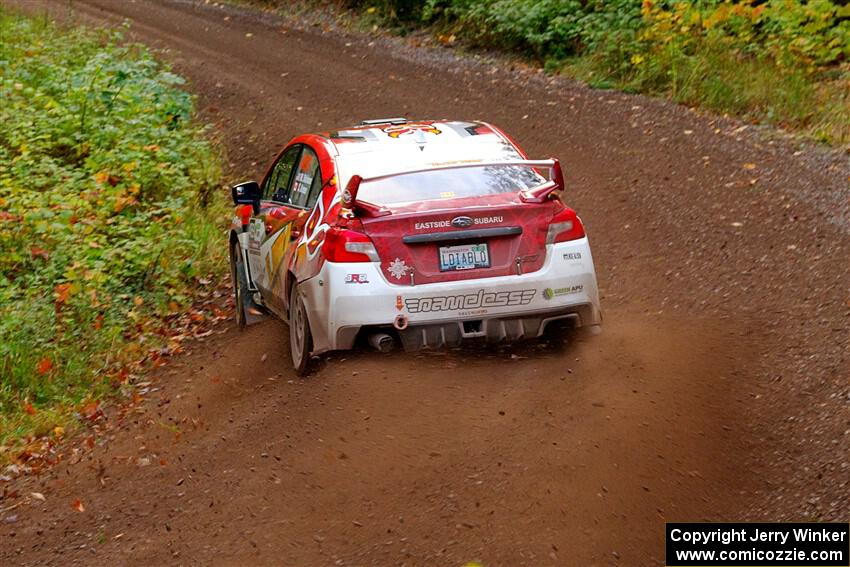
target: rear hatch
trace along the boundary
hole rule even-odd
[[[545,259],[545,246],[550,222],[560,203],[549,199],[528,199],[528,193],[520,193],[543,185],[547,182],[540,169],[517,165],[489,165],[423,171],[363,181],[357,190],[357,202],[368,206],[367,214],[359,214],[364,231],[375,245],[385,277],[392,283],[408,285],[465,280],[534,272],[541,268]]]

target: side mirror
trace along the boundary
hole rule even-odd
[[[235,205],[252,205],[255,214],[259,212],[259,206],[261,198],[261,190],[259,184],[255,181],[248,181],[236,185],[232,187],[232,198]]]

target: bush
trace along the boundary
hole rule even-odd
[[[637,29],[640,18],[640,5],[632,1],[616,0],[611,1],[595,0],[588,1],[572,0],[427,0],[421,14],[424,21],[452,28],[453,32],[479,45],[529,53],[542,62],[578,55],[594,48],[605,47],[611,38],[606,31],[633,32]]]
[[[341,0],[341,4],[347,9],[368,10],[378,12],[381,16],[393,21],[406,23],[418,21],[420,17],[423,4],[423,0]]]
[[[850,5],[842,7],[828,0],[815,0],[805,3],[793,0],[772,0],[758,4],[754,2],[656,2],[645,0],[642,4],[641,29],[632,42],[620,42],[622,53],[611,54],[602,49],[592,49],[572,70],[581,78],[601,76],[625,89],[671,96],[675,100],[806,130],[822,140],[841,144],[850,141],[850,108],[847,85],[850,56]]]
[[[218,158],[201,130],[192,124],[193,100],[178,87],[184,82],[161,65],[143,47],[122,45],[116,33],[60,29],[47,22],[0,14],[0,362],[0,442],[53,425],[85,398],[98,396],[126,378],[126,364],[142,356],[140,344],[152,347],[163,341],[154,334],[160,319],[190,301],[193,278],[220,261],[210,254],[209,240],[218,234],[204,207],[218,181]]]
[[[441,38],[461,39],[473,46],[499,49],[531,55],[550,73],[562,68],[595,86],[666,95],[681,101],[801,129],[827,142],[846,143],[850,140],[850,88],[850,3],[830,0],[608,0],[350,0],[346,5],[379,12],[394,22],[403,14],[435,28]]]

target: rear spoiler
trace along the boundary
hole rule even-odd
[[[383,179],[400,175],[424,172],[477,167],[500,166],[522,166],[551,169],[550,180],[540,185],[519,192],[520,201],[532,203],[541,203],[546,201],[554,191],[564,191],[564,183],[562,171],[559,160],[553,158],[546,160],[518,160],[485,162],[477,161],[446,163],[432,167],[366,178],[356,175],[351,177],[342,194],[342,202],[345,207],[353,210],[358,209],[374,216],[382,216],[390,212],[385,209],[374,204],[356,200],[361,182]]]

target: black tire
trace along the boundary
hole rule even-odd
[[[311,359],[312,343],[312,336],[304,302],[299,293],[299,284],[294,284],[291,291],[289,309],[289,326],[290,348],[292,363],[297,375],[304,376],[308,374]]]
[[[242,330],[246,328],[248,320],[248,310],[252,302],[248,288],[248,283],[240,246],[237,244],[232,244],[230,251],[231,277],[234,293],[234,297],[236,312],[236,321],[239,329]]]

